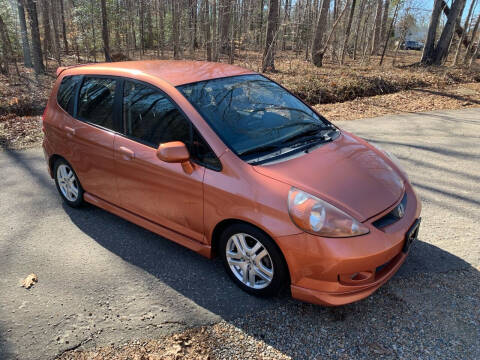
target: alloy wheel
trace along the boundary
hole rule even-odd
[[[273,262],[265,246],[258,240],[249,234],[243,233],[238,233],[233,235],[228,239],[226,249],[226,259],[231,270],[235,277],[245,285],[253,289],[262,289],[268,286],[272,281],[274,274]]]
[[[65,164],[60,164],[57,169],[57,177],[58,185],[62,194],[68,201],[73,202],[77,201],[79,194],[79,184],[76,177],[74,172],[69,166]]]

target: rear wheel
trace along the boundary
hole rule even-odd
[[[54,176],[57,189],[60,194],[62,198],[69,206],[74,207],[79,207],[83,202],[83,195],[84,191],[80,183],[76,174],[70,164],[69,164],[63,159],[59,159],[55,162],[54,169]]]
[[[260,296],[266,296],[275,295],[288,281],[287,268],[281,252],[271,238],[258,229],[248,224],[235,224],[226,229],[223,233],[220,240],[220,249],[224,265],[227,272],[236,284],[244,290],[252,294]]]

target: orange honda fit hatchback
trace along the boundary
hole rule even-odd
[[[77,206],[86,201],[183,245],[207,257],[220,256],[229,275],[242,289],[256,295],[272,295],[288,284],[295,299],[326,305],[341,305],[367,297],[390,278],[400,267],[418,233],[421,205],[407,177],[393,156],[336,127],[278,84],[259,74],[234,66],[216,63],[180,61],[140,61],[89,65],[58,69],[58,77],[43,117],[44,150],[50,173],[62,198],[68,205]]]

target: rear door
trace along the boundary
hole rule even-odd
[[[130,211],[198,241],[203,241],[203,179],[206,165],[199,160],[215,162],[211,157],[213,153],[190,122],[172,100],[158,89],[149,85],[135,81],[125,80],[123,87],[123,106],[122,115],[124,136],[117,136],[115,140],[115,157],[117,169],[117,181],[122,207]],[[187,174],[179,163],[167,163],[160,160],[155,154],[160,143],[165,143],[170,141],[181,141],[186,144],[195,163],[193,173]]]
[[[116,125],[115,97],[121,95],[117,93],[118,81],[115,77],[94,76],[86,75],[83,79],[81,85],[77,91],[77,102],[74,110],[75,118],[65,129],[67,135],[70,139],[72,157],[70,161],[76,172],[85,191],[112,203],[119,204],[114,171],[114,154],[113,149]]]

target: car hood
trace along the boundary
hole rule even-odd
[[[397,172],[393,169],[385,155],[364,141],[344,131],[336,140],[321,146],[307,154],[269,165],[254,166],[255,171],[261,174],[296,187],[322,199],[350,214],[358,220],[363,221],[383,211],[395,203],[404,193],[404,182]]]

